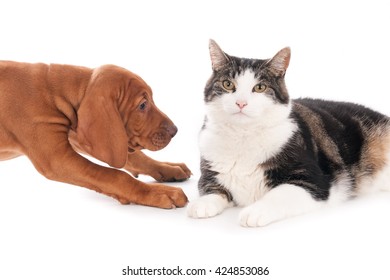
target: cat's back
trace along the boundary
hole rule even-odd
[[[292,118],[296,121],[301,135],[306,147],[308,147],[315,153],[320,165],[329,173],[336,174],[343,170],[348,170],[348,177],[350,176],[355,183],[357,192],[364,192],[368,190],[380,189],[388,185],[386,182],[390,181],[390,121],[387,116],[364,106],[346,102],[342,102],[328,101],[316,99],[297,99],[292,101]]]
[[[292,117],[296,122],[303,137],[307,143],[314,143],[322,153],[331,158],[338,163],[343,162],[347,164],[351,164],[359,162],[366,153],[373,149],[377,150],[378,143],[381,143],[382,152],[390,150],[390,120],[387,116],[361,105],[345,102],[328,101],[319,99],[308,99],[296,99],[292,101]],[[389,149],[385,148],[384,146],[389,146]]]
[[[305,98],[293,100],[293,113],[310,125],[311,124],[315,126],[322,125],[326,129],[339,129],[350,128],[356,126],[366,129],[373,128],[379,126],[388,126],[390,121],[387,116],[364,106],[357,104],[348,102],[326,101],[328,100]]]

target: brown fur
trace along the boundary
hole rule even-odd
[[[382,170],[386,163],[389,150],[390,146],[390,130],[387,125],[383,125],[383,127],[379,127],[371,131],[365,131],[367,134],[367,139],[365,144],[363,148],[363,152],[361,162],[359,168],[361,174],[366,175],[374,175],[378,172]]]
[[[142,153],[140,149],[158,150],[165,147],[176,133],[177,129],[169,118],[156,107],[152,98],[152,90],[140,77],[125,69],[110,64],[96,69],[66,65],[31,64],[3,61],[0,65],[0,160],[7,160],[23,154],[28,156],[38,171],[50,179],[86,187],[113,197],[125,204],[133,203],[164,208],[181,207],[187,203],[187,198],[181,189],[158,184],[146,184],[115,168],[123,168],[136,175],[147,174],[160,181],[170,181],[189,179],[191,172],[184,164],[164,163],[155,161]],[[78,154],[76,150],[90,155],[108,164],[113,168],[108,168],[95,164]]]

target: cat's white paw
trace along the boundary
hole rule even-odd
[[[323,207],[324,203],[314,200],[308,192],[302,188],[294,185],[285,184],[277,187],[268,192],[262,199],[244,208],[241,212],[239,218],[241,226],[252,227],[264,226],[283,219],[303,214]]]
[[[230,205],[229,204],[225,197],[215,194],[210,194],[201,197],[198,199],[189,203],[187,207],[187,216],[194,218],[207,218],[215,216],[219,214],[226,208]]]
[[[281,220],[283,215],[279,213],[278,209],[271,209],[260,202],[256,202],[256,203],[246,207],[241,211],[239,217],[240,225],[246,227],[258,227],[265,226],[276,221]]]

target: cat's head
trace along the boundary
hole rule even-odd
[[[205,100],[208,119],[236,124],[246,124],[255,123],[261,125],[271,126],[284,119],[289,115],[290,109],[290,102],[288,92],[284,82],[284,78],[290,59],[290,48],[285,48],[281,50],[271,59],[256,59],[240,58],[228,55],[217,45],[215,41],[210,40],[209,47],[213,73],[205,88]]]

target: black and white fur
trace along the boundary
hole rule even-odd
[[[276,221],[318,209],[328,204],[341,202],[362,193],[378,190],[388,190],[390,186],[390,125],[389,118],[362,106],[354,104],[311,99],[290,100],[285,84],[284,78],[290,59],[290,48],[284,48],[271,59],[262,60],[233,57],[224,53],[214,41],[210,39],[210,51],[213,73],[205,88],[206,118],[200,134],[201,176],[199,183],[200,198],[190,203],[187,208],[188,216],[195,218],[207,218],[220,214],[225,208],[233,206],[243,207],[239,219],[241,225],[250,227],[263,226]]]

